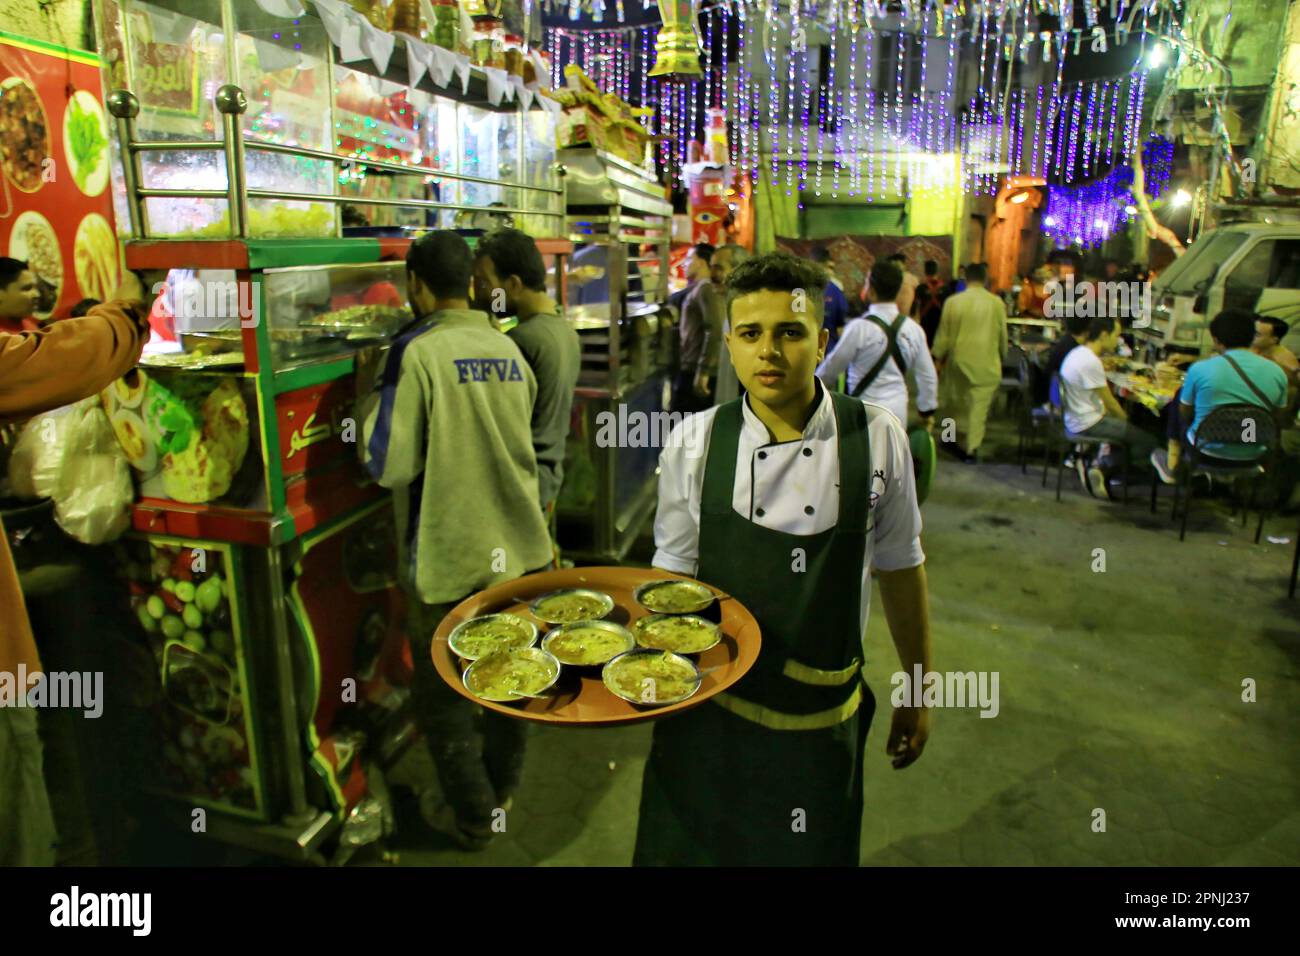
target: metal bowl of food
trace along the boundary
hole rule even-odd
[[[698,691],[702,682],[702,676],[694,663],[684,656],[668,651],[648,649],[637,649],[618,656],[605,665],[602,671],[602,681],[610,692],[630,703],[645,706],[657,706],[675,703],[688,699]]]
[[[597,620],[587,620],[564,625],[551,630],[543,640],[542,647],[564,665],[579,667],[593,667],[603,665],[615,657],[634,649],[637,640],[630,631],[612,622]]]
[[[548,624],[565,624],[602,619],[612,611],[615,605],[613,598],[602,592],[586,589],[565,589],[542,595],[531,603],[529,610],[537,618]]]
[[[448,640],[452,650],[464,660],[473,661],[499,650],[514,650],[533,646],[537,640],[539,632],[535,623],[517,615],[502,613],[472,618],[457,625],[450,634]]]
[[[693,581],[676,579],[667,579],[656,581],[646,582],[634,590],[634,599],[643,607],[657,614],[694,614],[706,609],[715,602],[716,596],[708,587]]]
[[[471,663],[462,676],[463,685],[471,694],[484,700],[502,703],[513,703],[541,695],[552,687],[560,677],[561,663],[552,655],[540,648],[527,647],[514,650],[493,652]]]
[[[680,654],[698,654],[710,649],[721,641],[722,633],[719,625],[694,615],[655,614],[636,620],[634,627],[636,643],[641,647],[674,652]]]

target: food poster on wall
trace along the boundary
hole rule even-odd
[[[154,721],[159,732],[159,746],[147,757],[154,765],[149,784],[157,789],[229,811],[260,815],[263,809],[263,789],[257,761],[257,741],[251,722],[250,663],[240,624],[237,579],[239,570],[229,545],[152,537],[126,540],[119,545],[119,567],[127,576],[131,605],[156,667],[161,693],[155,697]]]
[[[258,433],[250,424],[248,408],[256,403],[251,393],[252,384],[244,376],[175,371],[138,369],[131,383],[119,378],[101,393],[100,398],[120,446],[134,470],[140,495],[196,504],[220,501],[234,506],[251,507],[266,503],[260,448],[252,448]]]
[[[34,316],[38,320],[67,318],[72,307],[85,298],[106,301],[119,283],[119,250],[114,229],[109,173],[110,152],[107,120],[102,98],[98,57],[93,54],[0,33],[0,228],[0,254],[28,262],[41,294]]]

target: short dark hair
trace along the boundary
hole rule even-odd
[[[904,276],[903,271],[898,264],[889,260],[875,262],[870,270],[869,287],[879,300],[885,302],[890,302],[896,299],[902,286]]]
[[[811,252],[811,257],[813,261],[821,264],[825,264],[831,262],[831,255],[829,249],[824,246],[815,246]]]
[[[80,317],[84,316],[94,307],[101,304],[100,300],[93,298],[84,298],[72,307],[70,313],[70,317]]]
[[[1092,319],[1089,315],[1072,314],[1064,318],[1064,327],[1067,334],[1074,336],[1085,334],[1089,329]]]
[[[900,252],[896,252],[887,257],[886,261],[896,262],[901,266],[905,266],[907,260],[905,254]]]
[[[17,280],[20,274],[30,268],[28,262],[8,257],[0,257],[0,289],[6,288]]]
[[[1280,340],[1286,336],[1289,330],[1289,325],[1282,319],[1272,316],[1258,315],[1254,316],[1257,323],[1266,323],[1271,326],[1275,337]]]
[[[1216,315],[1209,326],[1212,337],[1227,348],[1244,348],[1250,345],[1255,335],[1255,323],[1259,317],[1254,312],[1238,309],[1225,309]]]
[[[533,239],[525,233],[515,228],[503,227],[495,229],[480,238],[474,252],[475,259],[486,257],[491,260],[497,276],[503,280],[513,275],[518,277],[525,288],[539,293],[546,290],[546,271],[544,261]]]
[[[707,263],[711,262],[712,258],[716,251],[716,247],[709,243],[705,242],[695,243],[693,248],[697,257]]]
[[[436,298],[463,298],[467,295],[472,278],[473,260],[470,249],[465,239],[455,232],[444,230],[435,230],[413,241],[409,247],[406,259],[408,272],[417,276]]]
[[[820,324],[824,308],[823,291],[830,279],[826,269],[814,262],[783,252],[772,252],[750,258],[735,267],[728,280],[727,317],[729,321],[735,298],[761,291],[794,292],[802,290],[813,305],[812,310]]]
[[[1119,323],[1119,319],[1110,315],[1092,317],[1088,322],[1086,340],[1090,342],[1097,340],[1103,335],[1111,332]]]
[[[970,281],[982,283],[987,279],[987,268],[983,263],[976,262],[970,263],[966,266],[966,279]]]
[[[925,261],[923,266],[925,275],[929,276],[938,274],[938,265],[937,261],[931,259]]]

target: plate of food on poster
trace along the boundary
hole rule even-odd
[[[107,124],[103,109],[95,95],[86,90],[77,90],[71,97],[64,112],[63,129],[65,157],[77,188],[87,196],[99,196],[107,186],[109,177],[109,144]]]
[[[9,239],[7,255],[27,263],[36,280],[40,298],[34,313],[37,318],[48,318],[59,300],[64,281],[64,266],[58,236],[49,220],[41,213],[29,210],[20,214],[14,222]]]
[[[18,76],[9,76],[0,82],[0,164],[8,181],[23,193],[34,193],[44,185],[46,178],[43,174],[48,167],[47,161],[51,156],[50,130],[47,116],[36,88],[28,80]]]
[[[39,299],[32,316],[41,322],[66,318],[75,304],[86,298],[103,301],[110,298],[119,284],[121,253],[114,223],[111,183],[111,137],[103,99],[99,57],[88,51],[38,46],[17,37],[0,35],[0,254],[26,262],[37,282]]]

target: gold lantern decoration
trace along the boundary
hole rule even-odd
[[[657,0],[662,22],[656,41],[656,61],[648,76],[674,75],[696,77],[703,76],[699,61],[700,41],[695,21],[693,0]]]

